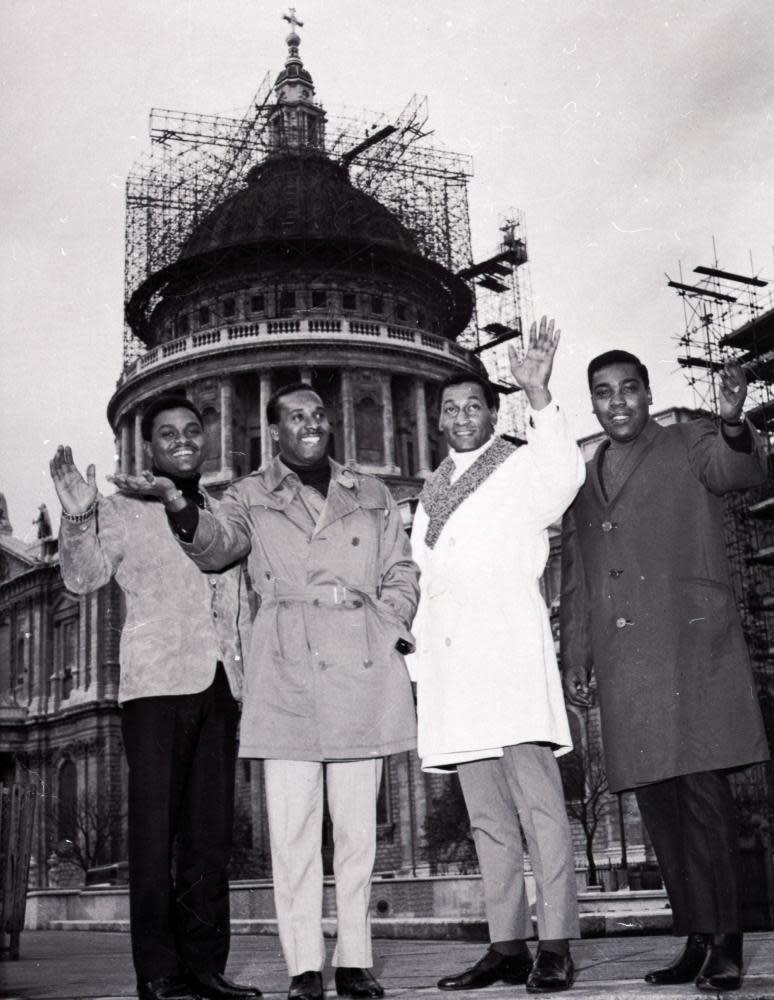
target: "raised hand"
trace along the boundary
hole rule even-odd
[[[741,416],[747,393],[747,378],[740,364],[732,361],[726,361],[720,373],[719,412],[721,419],[725,422],[732,424],[738,422]]]
[[[177,488],[172,480],[162,476],[155,476],[147,469],[139,475],[130,475],[123,473],[118,473],[107,477],[109,481],[115,484],[122,493],[137,496],[157,498],[165,502],[174,494],[178,492]]]
[[[53,458],[50,462],[50,473],[63,510],[70,515],[77,515],[87,512],[98,496],[95,467],[92,463],[87,467],[85,480],[75,465],[70,446],[59,445]]]
[[[554,331],[554,320],[543,316],[540,321],[539,329],[534,321],[530,329],[527,349],[523,357],[519,358],[513,345],[509,345],[509,358],[512,375],[517,385],[525,391],[533,408],[539,409],[548,404],[552,398],[548,389],[554,358],[560,337],[560,330]]]

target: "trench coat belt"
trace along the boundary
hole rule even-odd
[[[375,600],[377,593],[375,589],[355,588],[340,584],[310,584],[300,587],[284,587],[281,582],[275,581],[273,593],[269,594],[262,607],[266,605],[306,604],[316,607],[323,606],[342,611],[355,610],[369,604],[376,610]],[[369,623],[369,615],[365,615],[366,640],[369,651],[373,649],[371,630]],[[370,659],[364,664],[370,666],[372,661]],[[369,657],[374,654],[369,652]]]
[[[317,606],[323,605],[342,610],[358,609],[369,603],[373,604],[377,594],[375,589],[355,588],[340,584],[310,584],[300,587],[286,587],[275,581],[274,591],[268,595],[268,604],[299,603]]]

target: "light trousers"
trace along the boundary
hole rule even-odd
[[[322,931],[323,877],[321,846],[323,815],[323,773],[327,787],[327,801],[333,829],[334,851],[333,861],[337,915],[337,942],[333,957],[333,966],[369,968],[373,964],[369,907],[376,848],[376,806],[382,772],[382,758],[364,760],[327,762],[265,759],[265,782],[276,909],[281,947],[291,976],[322,969],[326,958]]]
[[[458,764],[458,773],[470,820],[481,872],[491,942],[532,938],[533,930],[525,884],[521,835],[523,828],[536,885],[536,912],[539,938],[545,940],[579,937],[578,905],[572,840],[558,765],[550,746],[526,743],[505,747],[503,757]]]

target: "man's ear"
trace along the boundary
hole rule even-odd
[[[270,423],[269,428],[271,438],[274,442],[278,442],[279,438],[279,429],[277,425],[271,424]]]
[[[647,391],[647,396],[648,404],[652,406],[653,402],[652,393],[650,388],[649,387]]]

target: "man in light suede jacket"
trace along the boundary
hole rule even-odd
[[[231,851],[237,730],[243,671],[238,627],[250,626],[246,600],[240,609],[240,567],[203,574],[182,552],[171,534],[162,502],[120,495],[98,497],[94,466],[88,466],[85,480],[75,466],[70,449],[60,445],[51,464],[52,477],[63,508],[60,536],[60,563],[65,586],[77,595],[89,593],[115,579],[126,597],[126,617],[121,636],[119,701],[122,707],[122,732],[129,769],[129,870],[132,949],[140,1000],[189,1000],[201,997],[229,1000],[261,996],[257,989],[237,985],[223,977],[229,948],[229,897],[227,867]],[[177,493],[208,509],[216,504],[199,485],[198,471],[204,458],[201,416],[185,397],[160,397],[146,408],[142,423],[146,459],[155,474],[171,480]],[[172,879],[173,845],[177,845],[174,884]]]
[[[276,908],[280,941],[291,978],[289,1000],[323,1000],[324,943],[322,929],[323,874],[321,854],[323,779],[333,826],[338,942],[332,959],[337,995],[355,1000],[377,1000],[384,991],[373,975],[369,904],[376,849],[376,807],[384,757],[416,746],[416,723],[410,681],[402,653],[414,647],[410,629],[418,598],[418,573],[398,509],[386,485],[373,476],[343,467],[328,457],[330,426],[322,398],[305,382],[278,387],[266,406],[266,419],[280,452],[261,470],[242,479],[227,491],[217,511],[202,511],[159,477],[154,484],[135,476],[116,480],[125,488],[161,497],[182,545],[201,570],[215,570],[245,557],[261,605],[253,633],[246,676],[239,756],[263,758]]]

